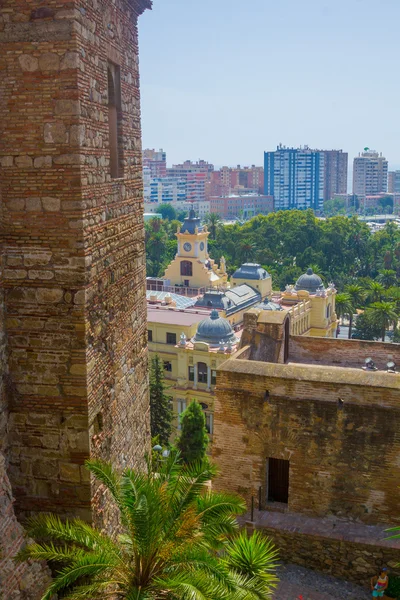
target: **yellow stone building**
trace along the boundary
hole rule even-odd
[[[178,250],[175,258],[166,269],[164,278],[169,281],[171,286],[183,286],[193,288],[204,288],[224,286],[227,284],[227,276],[224,258],[221,258],[220,268],[209,256],[208,251],[208,239],[209,233],[206,226],[203,227],[199,218],[198,219],[192,209],[187,217],[184,221],[181,228],[177,231],[176,235],[178,242]]]
[[[166,383],[170,385],[168,393],[173,399],[174,412],[176,416],[175,425],[175,434],[179,427],[179,416],[191,401],[195,399],[201,404],[205,414],[208,433],[213,436],[214,389],[216,382],[216,370],[237,348],[241,333],[235,333],[227,320],[219,316],[218,311],[214,310],[210,313],[188,309],[182,312],[178,309],[162,307],[148,306],[148,332],[150,356],[158,354],[164,365]]]

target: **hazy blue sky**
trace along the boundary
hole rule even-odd
[[[289,146],[307,145],[322,148],[344,148],[351,158],[365,146],[384,152],[389,161],[389,168],[400,167],[400,0],[153,0],[153,11],[146,11],[139,22],[143,147],[165,148],[169,164],[202,157],[217,165],[262,164],[264,150],[273,150],[279,142]]]

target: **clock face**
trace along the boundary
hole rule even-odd
[[[192,248],[192,245],[190,243],[186,242],[185,244],[184,242],[183,248],[186,252],[190,252]]]
[[[200,250],[203,251],[205,247],[205,246],[204,242],[201,242],[200,245]]]

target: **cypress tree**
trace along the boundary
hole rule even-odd
[[[173,411],[171,399],[165,392],[166,388],[164,378],[164,374],[163,363],[157,354],[151,359],[150,372],[150,411],[151,433],[152,438],[157,436],[161,445],[168,445],[172,429]]]
[[[201,407],[197,401],[192,401],[181,416],[181,433],[177,441],[177,446],[181,453],[183,462],[188,463],[204,459],[209,440],[207,434],[205,416]]]

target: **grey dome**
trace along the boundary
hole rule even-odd
[[[235,272],[232,276],[233,279],[237,279],[258,280],[266,279],[269,275],[267,271],[261,267],[261,265],[254,263],[243,263]]]
[[[324,289],[323,283],[321,278],[317,274],[316,275],[310,267],[306,273],[299,277],[295,285],[295,290],[298,291],[302,290],[311,293],[309,294],[314,294],[320,289]]]
[[[225,319],[219,316],[218,310],[212,310],[210,316],[199,323],[196,334],[193,339],[193,342],[204,342],[209,344],[212,346],[219,346],[220,342],[226,343],[230,341],[234,344],[238,341],[229,322]]]
[[[264,310],[273,311],[282,311],[283,309],[281,305],[270,301],[266,301],[268,302],[263,302],[257,305],[256,308]]]
[[[195,211],[192,208],[189,212],[189,216],[185,218],[182,226],[180,231],[183,233],[195,234],[195,230],[197,226],[199,232],[200,231],[204,228],[202,228],[200,218],[196,217]]]

